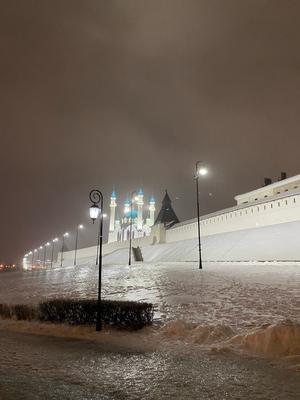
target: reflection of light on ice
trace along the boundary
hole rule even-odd
[[[299,298],[300,270],[298,265],[275,263],[248,264],[240,263],[205,263],[203,271],[198,271],[196,263],[170,263],[160,264],[149,263],[135,264],[130,267],[118,264],[104,265],[102,290],[103,298],[122,300],[149,301],[155,305],[155,320],[163,322],[181,320],[198,324],[224,325],[232,328],[235,332],[242,333],[266,323],[271,324],[279,322],[287,318],[294,320],[300,319],[300,314],[296,299]],[[73,297],[78,298],[97,297],[98,281],[98,267],[93,264],[94,259],[88,259],[78,267],[71,265],[52,269],[27,271],[32,265],[25,263],[26,272],[17,275],[3,274],[0,281],[0,303],[36,303],[44,298],[55,297]]]
[[[28,266],[28,261],[26,257],[24,257],[23,260],[23,268],[25,271],[29,269]]]

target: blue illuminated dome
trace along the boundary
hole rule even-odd
[[[124,213],[125,217],[130,218],[131,214],[131,210],[129,210]],[[132,218],[138,217],[137,216],[137,210],[133,209],[132,212]]]

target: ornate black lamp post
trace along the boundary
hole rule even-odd
[[[63,262],[63,257],[64,249],[65,241],[65,237],[68,237],[69,235],[69,233],[67,232],[63,234],[62,239],[61,257],[61,261],[60,265],[62,268]]]
[[[102,274],[102,253],[103,231],[103,196],[101,191],[95,189],[90,192],[89,198],[92,204],[89,210],[90,216],[94,224],[94,222],[100,215],[99,234],[98,238],[99,242],[99,253],[98,264],[99,268],[98,283],[98,301],[97,312],[96,327],[96,331],[102,331],[101,308],[101,296]]]
[[[201,245],[201,241],[200,220],[200,211],[199,190],[199,176],[204,176],[206,175],[208,171],[206,167],[204,166],[203,165],[201,161],[197,161],[195,167],[195,176],[196,186],[197,206],[197,211],[198,231],[198,241],[199,261],[199,269],[202,269],[202,262]]]
[[[78,238],[79,230],[82,229],[83,229],[83,225],[79,224],[76,228],[76,232],[75,237],[76,237],[75,242],[75,247],[74,262],[74,266],[76,266],[77,258],[77,254],[78,242]]]
[[[58,238],[56,238],[52,240],[52,245],[51,260],[51,269],[53,265],[54,251],[55,242],[59,241],[58,240]]]
[[[133,200],[134,202],[133,196],[136,195],[136,191],[132,191],[134,192],[131,192],[130,207],[130,229],[129,246],[129,259],[128,264],[130,267],[131,263],[132,245],[132,232],[133,214]]]

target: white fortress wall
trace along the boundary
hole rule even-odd
[[[103,254],[104,256],[108,254],[112,253],[117,250],[124,249],[128,249],[129,245],[129,241],[124,241],[120,242],[112,242],[103,244]],[[91,247],[79,249],[77,251],[77,260],[81,259],[88,258],[94,255],[96,258],[97,250],[97,246],[91,246]],[[132,246],[135,247],[140,246],[140,247],[152,244],[153,240],[153,236],[147,236],[140,238],[132,239]],[[65,251],[63,257],[64,261],[74,260],[75,250]],[[58,254],[58,262],[61,256],[61,251]]]
[[[300,192],[298,188],[297,190],[271,198],[267,201],[263,200],[230,208],[201,217],[201,235],[206,236],[235,231],[284,223],[293,221],[300,220]],[[197,219],[193,219],[176,225],[172,228],[166,231],[166,242],[168,243],[197,237]]]

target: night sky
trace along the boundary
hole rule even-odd
[[[108,212],[108,199],[113,186],[123,196],[140,186],[144,187],[146,198],[153,193],[160,204],[165,189],[169,190],[179,219],[187,219],[195,216],[194,162],[200,159],[207,163],[211,173],[201,183],[201,198],[202,214],[234,205],[234,195],[259,187],[265,176],[277,178],[282,170],[291,175],[299,173],[300,113],[300,1],[296,0],[102,0],[0,0],[0,133],[1,137],[0,262],[18,261],[24,253],[67,231],[73,232],[76,223],[84,223],[87,227],[81,238],[81,245],[95,243],[95,232],[87,218],[89,190],[96,186],[104,192]]]

